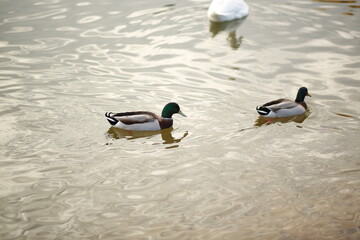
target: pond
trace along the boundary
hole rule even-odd
[[[211,24],[206,15],[210,1],[198,0],[71,1],[67,0],[1,0],[0,5],[0,121],[0,236],[1,240],[14,239],[288,239],[360,239],[360,43],[360,5],[358,1],[297,0],[277,1],[249,0],[250,14],[247,18],[223,24]],[[177,102],[187,117],[175,115],[173,128],[153,133],[131,133],[111,128],[103,114],[108,111],[117,112],[144,110],[159,114],[167,102]],[[307,87],[312,96],[305,99],[310,109],[304,116],[286,121],[261,122],[255,108],[268,101],[283,97],[293,99],[301,86]]]

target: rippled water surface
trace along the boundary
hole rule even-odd
[[[360,8],[359,1],[292,0],[282,1],[248,0],[251,12],[246,19],[225,24],[210,24],[206,16],[209,0],[72,1],[68,0],[0,0],[0,147],[0,239],[292,239],[360,239]],[[178,102],[187,118],[174,114],[174,128],[160,132],[131,134],[112,129],[103,116],[106,111],[148,110],[160,113],[164,105],[172,100]],[[266,123],[259,121],[255,106],[280,97],[294,98],[300,86],[307,86],[313,98],[306,98],[310,110],[304,116],[285,122]]]

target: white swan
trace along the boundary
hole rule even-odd
[[[231,20],[243,18],[249,14],[249,8],[247,4],[242,0],[213,0],[210,5],[207,13],[208,17],[211,21],[218,22],[231,21]]]

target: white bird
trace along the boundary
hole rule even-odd
[[[237,19],[239,19],[245,17],[249,14],[249,8],[247,4],[242,0],[213,0],[210,5],[207,13],[208,17],[211,21],[218,22],[231,21]]]

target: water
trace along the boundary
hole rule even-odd
[[[210,2],[205,0],[163,1],[81,1],[51,0],[39,1],[1,0],[0,5],[0,111],[0,157],[0,239],[156,239],[360,239],[360,173],[359,146],[360,84],[359,1],[297,1],[273,2],[258,0],[248,2],[252,13],[245,20],[219,25],[210,25],[205,13]],[[175,100],[189,117],[174,116],[174,128],[156,134],[142,133],[131,135],[110,128],[103,115],[107,111],[149,110],[160,113],[164,104]],[[284,123],[259,124],[255,106],[280,97],[294,98],[299,86],[307,86],[313,98],[306,98],[310,111],[302,118]]]

